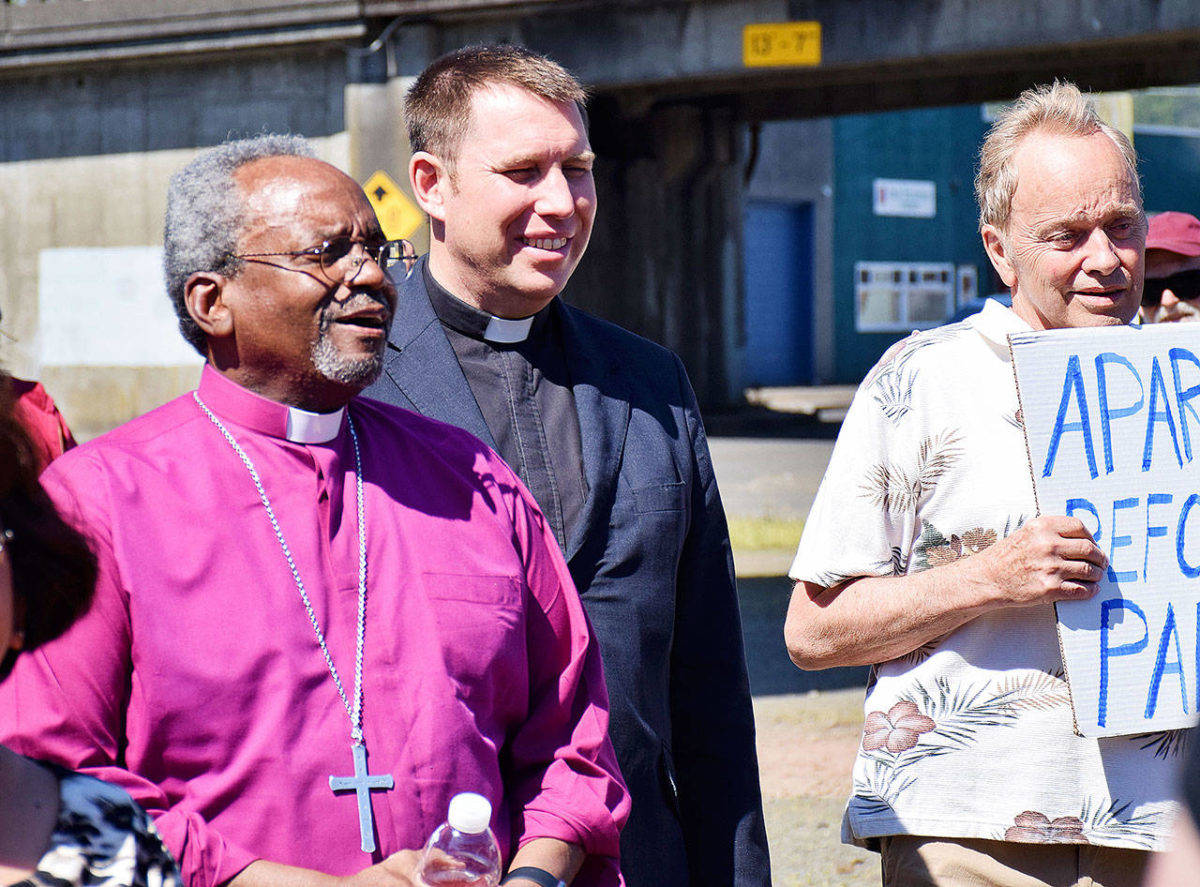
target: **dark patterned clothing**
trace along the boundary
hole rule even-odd
[[[865,727],[855,766],[842,838],[869,847],[877,837],[901,834],[1048,844],[1089,844],[1147,850],[1163,847],[1175,807],[1171,800],[1181,734],[1175,732],[1095,740],[1075,736],[1070,696],[1059,650],[1053,606],[994,609],[945,636],[874,669],[865,704]],[[849,411],[790,571],[791,578],[829,587],[851,577],[910,575],[973,555],[1009,535],[1037,513],[1006,334],[1030,329],[1012,310],[993,302],[969,321],[913,335],[864,380]]]
[[[92,777],[47,764],[40,764],[57,776],[59,787],[59,812],[50,847],[40,860],[33,875],[18,883],[15,887],[92,887],[176,887],[180,883],[176,864],[165,848],[147,814],[122,789]]]

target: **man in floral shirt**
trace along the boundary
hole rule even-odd
[[[863,383],[849,412],[790,572],[796,583],[785,630],[791,658],[804,669],[872,663],[865,725],[843,829],[844,840],[882,850],[884,885],[1137,885],[1150,851],[1161,847],[1174,809],[1169,799],[1179,737],[1165,734],[1095,740],[1076,737],[1056,632],[1054,602],[1093,596],[1107,560],[1078,519],[1036,513],[1006,335],[1021,330],[1127,324],[1140,306],[1146,226],[1133,150],[1125,136],[1102,123],[1076,87],[1062,83],[1027,91],[1001,115],[983,145],[977,185],[984,249],[1012,295],[1012,310],[990,301],[982,313],[962,323],[914,335],[886,356]]]

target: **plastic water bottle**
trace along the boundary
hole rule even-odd
[[[484,796],[474,793],[459,793],[450,800],[447,820],[432,833],[424,848],[417,873],[421,883],[430,887],[497,887],[502,871],[502,863],[498,843],[490,827],[491,804]]]

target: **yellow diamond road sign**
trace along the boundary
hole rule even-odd
[[[747,67],[798,66],[816,66],[821,64],[821,25],[819,21],[794,21],[790,22],[749,24],[743,27],[743,64]]]
[[[366,195],[377,216],[385,236],[389,239],[407,238],[420,226],[424,219],[424,215],[417,205],[403,192],[399,186],[386,172],[379,170],[374,173],[363,186]]]

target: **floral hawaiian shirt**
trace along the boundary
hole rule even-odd
[[[874,666],[865,701],[865,722],[843,827],[843,840],[871,847],[875,837],[897,834],[1161,849],[1174,811],[1173,788],[1182,731],[1096,740],[1077,737],[1058,644],[1054,608],[1047,606],[995,610],[904,656]],[[846,418],[791,568],[790,577],[828,587],[851,577],[906,575],[970,556],[1012,533],[1036,512],[1006,335],[1030,328],[1008,308],[990,301],[983,312],[961,323],[915,334],[871,372],[861,385]]]
[[[122,789],[84,774],[72,772],[50,764],[42,764],[59,779],[59,811],[50,846],[39,862],[33,875],[14,887],[179,887],[180,880],[176,864],[163,844],[145,811]]]

